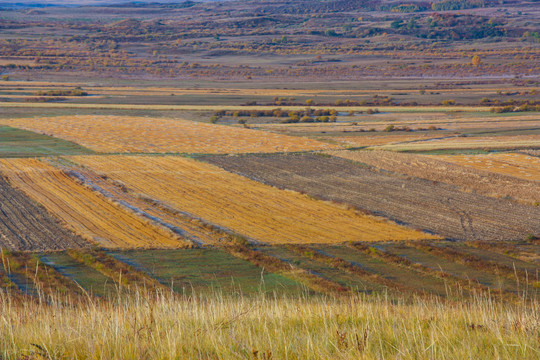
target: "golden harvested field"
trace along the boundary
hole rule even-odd
[[[179,120],[135,117],[100,116],[63,116],[51,118],[13,119],[4,120],[0,121],[6,125],[47,134],[77,143],[98,152],[139,153],[245,153],[278,152],[328,149],[337,147],[313,140],[293,137],[241,128]]]
[[[427,239],[436,237],[389,222],[381,218],[365,215],[336,205],[313,199],[295,192],[280,190],[223,170],[217,167],[190,159],[178,157],[89,156],[75,156],[68,159],[123,183],[130,189],[165,203],[170,206],[239,233],[252,239],[268,243],[338,243],[350,241],[399,240]]]
[[[422,151],[452,149],[506,149],[523,148],[540,147],[540,135],[516,135],[514,136],[496,136],[474,137],[455,137],[429,140],[404,144],[390,144],[377,146],[373,147],[374,149],[396,151]]]
[[[528,180],[540,181],[540,158],[523,154],[511,153],[493,153],[485,155],[456,155],[436,156],[436,158],[463,166],[475,168],[497,173],[505,174]]]
[[[131,212],[108,200],[103,196],[80,184],[59,169],[35,159],[0,159],[0,172],[7,177],[14,186],[20,189],[33,199],[41,204],[50,212],[63,221],[66,226],[81,236],[102,246],[117,248],[183,247],[187,244],[179,239],[171,232],[153,225]]]

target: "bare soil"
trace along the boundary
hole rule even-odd
[[[283,155],[205,156],[204,160],[226,169],[273,186],[305,192],[320,199],[342,202],[407,225],[457,240],[522,240],[529,234],[540,234],[540,208],[516,203],[512,201],[487,197],[479,194],[463,192],[455,186],[426,180],[382,170],[343,159],[312,154],[291,154]]]
[[[25,195],[10,186],[6,179],[0,176],[0,247],[20,251],[34,251],[61,250],[71,248],[81,248],[89,246],[89,243],[67,230],[43,208],[39,206]]]
[[[533,204],[540,200],[540,182],[492,172],[478,169],[465,167],[436,159],[432,157],[420,155],[382,151],[334,151],[327,154],[363,163],[386,170],[437,182],[442,182],[457,186],[466,191],[473,191],[480,194],[495,197],[509,197],[522,202]]]

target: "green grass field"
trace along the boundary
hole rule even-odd
[[[32,132],[0,125],[0,157],[33,157],[42,156],[75,155],[92,154],[92,151],[74,143],[44,135],[39,134]]]
[[[277,274],[270,273],[262,268],[258,268],[247,261],[237,258],[219,249],[184,249],[180,250],[128,251],[110,252],[112,256],[129,264],[155,278],[165,285],[173,289],[180,294],[196,294],[214,292],[223,292],[229,294],[244,294],[273,293],[290,294],[302,292],[303,288],[301,284]]]

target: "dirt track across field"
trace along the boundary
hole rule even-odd
[[[304,192],[321,199],[332,200],[347,203],[412,227],[426,230],[452,239],[467,240],[522,240],[529,234],[540,235],[540,208],[520,204],[506,200],[492,198],[473,193],[462,192],[455,186],[434,182],[381,170],[339,158],[309,154],[283,155],[205,156],[204,160],[226,169],[273,186]]]
[[[0,176],[0,247],[11,250],[34,251],[59,250],[71,248],[81,248],[89,246],[89,243],[62,227],[60,223],[53,218],[45,209],[39,206],[22,193],[10,186],[6,180]]]

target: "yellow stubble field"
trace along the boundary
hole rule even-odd
[[[188,244],[177,237],[169,230],[156,226],[135,214],[110,201],[100,194],[86,187],[55,167],[35,159],[0,159],[0,173],[8,178],[11,184],[25,193],[31,198],[42,205],[68,228],[89,241],[110,248],[173,248],[184,247]]]
[[[484,155],[444,155],[434,156],[438,159],[464,166],[512,176],[529,180],[533,180],[540,181],[540,158],[538,157],[515,153],[493,153]]]
[[[177,119],[107,116],[60,116],[62,117],[12,119],[0,120],[2,124],[50,135],[79,144],[95,151],[105,153],[209,153],[213,154],[230,153],[263,153],[318,150],[337,148],[338,146],[325,143],[314,140],[248,129],[244,128],[210,124]]]
[[[313,199],[298,193],[277,189],[229,172],[215,166],[186,158],[171,156],[160,157],[148,156],[74,156],[68,158],[98,173],[105,174],[112,179],[122,182],[132,191],[155,199],[175,208],[229,229],[257,241],[268,243],[338,243],[350,241],[414,240],[435,238],[436,237],[395,224],[382,218],[366,215],[338,205]]]

